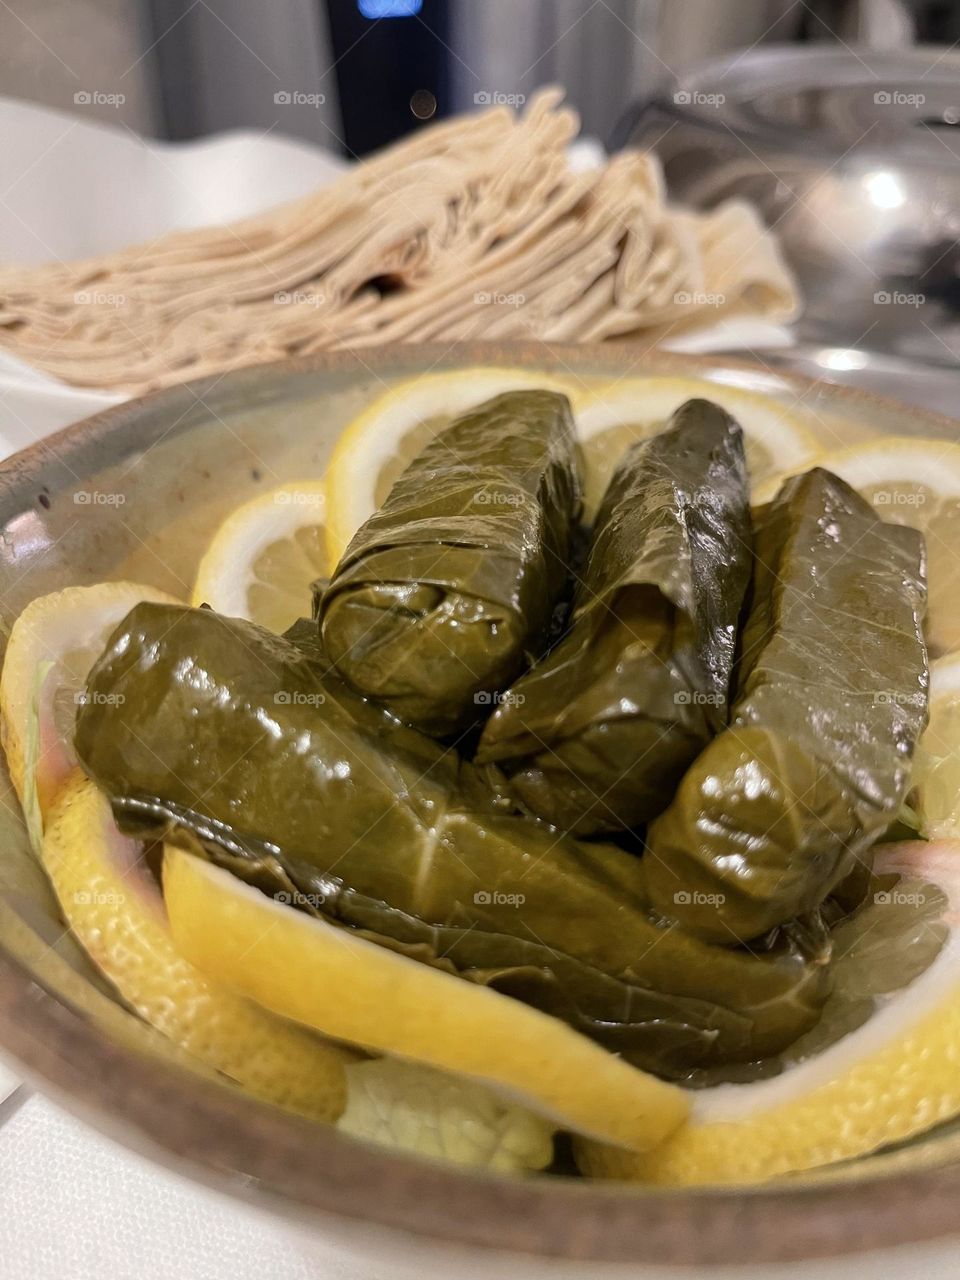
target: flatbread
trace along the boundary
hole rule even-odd
[[[70,264],[0,268],[0,346],[67,383],[134,393],[258,362],[325,349],[444,339],[535,337],[570,342],[659,337],[733,313],[750,312],[782,323],[797,312],[797,289],[773,236],[747,204],[732,201],[705,215],[669,208],[658,162],[652,155],[624,151],[596,170],[572,173],[566,154],[580,124],[555,88],[536,94],[521,115],[503,108],[437,123],[356,166],[335,183],[312,195],[233,224],[168,234],[151,242]]]

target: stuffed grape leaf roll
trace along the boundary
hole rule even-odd
[[[582,844],[542,824],[499,811],[454,752],[400,723],[350,690],[315,649],[208,610],[142,604],[115,631],[89,678],[87,701],[79,709],[76,742],[82,764],[110,797],[121,827],[148,838],[165,837],[204,853],[243,878],[383,945],[544,1009],[639,1064],[673,1077],[715,1063],[750,1060],[776,1052],[815,1023],[829,987],[823,944],[788,928],[752,952],[707,945],[660,921],[643,900],[642,862],[611,846]]]
[[[448,735],[477,720],[494,693],[507,685],[542,648],[554,608],[567,580],[569,552],[580,504],[578,462],[569,401],[553,391],[506,392],[468,412],[432,440],[395,483],[383,506],[357,531],[317,606],[324,647],[343,676],[362,693],[376,697],[400,718],[433,734]]]
[[[649,828],[645,863],[651,899],[657,908],[702,938],[731,943],[755,938],[784,921],[815,909],[898,815],[908,784],[911,758],[927,716],[928,670],[922,627],[926,599],[924,542],[917,531],[884,522],[847,484],[825,470],[816,469],[786,482],[775,499],[756,516],[756,565],[737,676],[738,689],[729,727],[707,747],[687,772],[671,805]]]
[[[705,400],[691,400],[678,409],[665,432],[633,445],[617,467],[599,510],[589,558],[575,598],[572,627],[552,652],[511,688],[485,726],[477,759],[505,769],[520,800],[530,811],[568,831],[589,835],[638,827],[666,806],[685,768],[725,722],[738,617],[751,570],[749,498],[741,430],[723,409]]]

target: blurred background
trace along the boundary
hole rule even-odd
[[[159,138],[187,139],[230,128],[280,129],[283,133],[359,156],[437,117],[495,100],[517,100],[544,83],[561,83],[582,114],[585,131],[606,140],[629,103],[661,88],[686,67],[708,56],[777,42],[866,44],[884,49],[931,42],[951,44],[960,36],[960,6],[948,0],[603,0],[269,0],[70,0],[13,0],[0,6],[0,93],[119,124]]]

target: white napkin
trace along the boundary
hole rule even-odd
[[[0,457],[6,457],[48,435],[121,401],[126,397],[109,393],[71,387],[34,368],[0,349]]]
[[[240,130],[182,144],[140,138],[127,129],[82,120],[78,116],[0,97],[0,261],[25,264],[80,258],[147,241],[170,230],[235,220],[302,196],[332,180],[347,165],[343,159],[308,144],[269,133]]]

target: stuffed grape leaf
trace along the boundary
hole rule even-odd
[[[656,908],[705,940],[734,943],[755,938],[792,917],[814,911],[897,817],[908,785],[911,757],[927,717],[928,665],[921,625],[926,602],[924,542],[916,530],[884,522],[846,483],[821,468],[787,481],[773,502],[755,517],[756,564],[737,672],[737,695],[729,727],[709,744],[687,772],[670,806],[650,825],[644,862],[651,899]]]
[[[685,768],[725,722],[738,617],[751,570],[749,496],[741,430],[723,409],[705,400],[691,400],[678,409],[665,431],[630,448],[614,473],[599,511],[589,558],[575,598],[572,627],[559,644],[501,698],[483,733],[476,759],[504,768],[525,808],[562,828],[585,836],[639,827],[667,805]]]
[[[360,691],[379,700],[401,718],[433,734],[451,734],[481,718],[496,691],[506,686],[543,648],[554,607],[567,579],[569,554],[580,503],[580,488],[570,403],[563,394],[535,390],[504,393],[470,411],[433,439],[399,478],[381,508],[357,531],[317,606],[325,649],[343,676]]]

